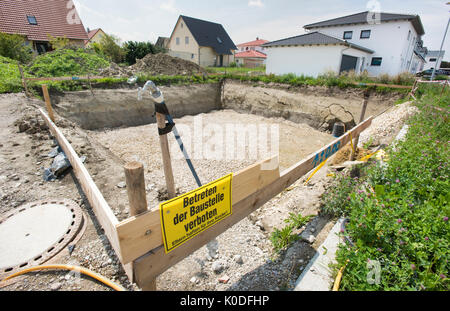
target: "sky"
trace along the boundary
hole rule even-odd
[[[123,41],[149,41],[154,43],[159,36],[169,37],[180,14],[222,24],[236,45],[253,40],[257,37],[271,41],[277,40],[306,33],[302,26],[311,23],[379,8],[381,12],[419,15],[425,28],[424,45],[430,50],[439,50],[448,20],[450,16],[450,5],[445,5],[450,0],[292,0],[134,0],[73,0],[84,26],[91,29],[101,28],[107,33],[116,35]],[[443,49],[448,51],[444,58],[450,61],[450,34],[448,34]]]

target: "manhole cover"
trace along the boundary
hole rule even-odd
[[[71,200],[64,199],[62,200],[44,200],[31,203],[22,206],[0,219],[0,276],[13,273],[24,268],[39,265],[54,256],[64,248],[75,236],[79,231],[82,225],[83,219],[82,212],[79,206]]]

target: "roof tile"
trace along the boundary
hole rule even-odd
[[[25,35],[29,40],[38,41],[49,41],[48,35],[55,37],[65,37],[71,39],[87,40],[88,36],[75,7],[70,5],[71,1],[65,0],[0,0],[0,32]],[[36,17],[37,25],[30,25],[27,19],[27,15],[32,15]]]
[[[246,51],[237,53],[235,54],[235,58],[267,58],[267,55],[263,53],[258,51],[250,50],[251,51]]]

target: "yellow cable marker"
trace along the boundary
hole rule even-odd
[[[377,151],[366,156],[360,159],[359,161],[366,162],[372,157],[377,154],[380,150]]]
[[[356,153],[353,143],[352,134],[352,132],[350,132],[350,141],[353,152],[354,153]]]
[[[325,165],[328,159],[327,159],[321,163],[314,171],[305,182],[304,185],[306,185],[313,176]]]
[[[13,278],[30,272],[42,270],[67,270],[76,271],[82,273],[91,277],[99,281],[117,291],[126,291],[126,289],[119,285],[109,280],[97,273],[85,268],[71,265],[56,264],[52,265],[37,266],[25,269],[11,275],[4,279],[3,282]]]

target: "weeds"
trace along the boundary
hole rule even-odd
[[[270,239],[274,248],[274,252],[278,253],[284,249],[285,249],[292,243],[299,239],[299,235],[292,232],[296,229],[299,229],[308,223],[309,221],[315,215],[311,215],[303,217],[301,214],[290,213],[288,219],[285,219],[286,226],[281,229],[275,229],[272,233]]]

